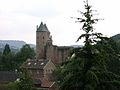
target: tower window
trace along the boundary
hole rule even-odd
[[[43,38],[44,40],[44,35]]]

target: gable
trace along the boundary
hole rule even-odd
[[[43,69],[44,69],[45,73],[47,70],[47,72],[52,73],[52,71],[54,71],[56,67],[55,66],[50,59],[49,62],[45,65]]]

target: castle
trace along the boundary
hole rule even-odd
[[[52,36],[51,36],[49,31],[45,23],[44,25],[42,21],[39,27],[37,25],[36,38],[36,59],[32,60],[33,59],[29,59],[25,62],[23,64],[21,67],[22,68],[28,70],[29,73],[34,82],[34,85],[37,87],[39,87],[43,89],[44,90],[58,90],[58,87],[55,82],[52,74],[56,67],[56,65],[60,65],[59,64],[66,61],[69,55],[69,52],[71,47],[63,46],[57,46],[52,44],[53,40],[52,42]]]
[[[44,25],[42,21],[39,27],[37,25],[36,38],[36,51],[37,57],[36,55],[37,59],[43,59],[52,60],[52,62],[56,65],[66,61],[68,57],[69,53],[69,51],[71,47],[65,46],[57,46],[52,44],[53,40],[52,42],[52,36],[51,36],[49,31],[45,23]]]

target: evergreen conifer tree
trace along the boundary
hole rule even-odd
[[[10,44],[6,44],[3,52],[3,55],[8,55],[11,51],[9,45]]]
[[[77,41],[78,41],[82,38],[85,38],[85,42],[84,40],[85,45],[81,48],[76,49],[78,50],[73,51],[73,53],[75,56],[70,58],[70,60],[57,69],[55,73],[56,77],[56,81],[59,85],[60,86],[60,90],[108,90],[120,90],[120,76],[110,71],[106,68],[106,63],[109,58],[109,54],[102,48],[101,47],[105,44],[108,39],[107,37],[103,37],[101,33],[98,33],[94,32],[93,24],[95,24],[101,19],[94,19],[93,14],[93,10],[90,8],[93,7],[88,4],[88,0],[86,0],[85,5],[85,10],[87,11],[80,13],[84,16],[81,18],[76,18],[77,20],[77,22],[83,23],[82,29],[85,33],[81,35],[80,36]],[[97,48],[97,45],[98,43],[102,43],[103,44],[99,44]],[[111,50],[110,48],[109,50]]]

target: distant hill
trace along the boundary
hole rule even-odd
[[[2,52],[3,51],[6,44],[9,44],[12,51],[16,52],[17,51],[21,48],[22,48],[23,45],[27,44],[27,43],[23,41],[13,40],[0,40],[0,52]],[[35,45],[33,44],[28,44],[33,48],[35,48]]]
[[[71,45],[71,47],[76,48],[80,48],[84,46],[82,45]]]
[[[120,34],[118,34],[111,37],[111,38],[116,41],[119,42],[120,42]]]

